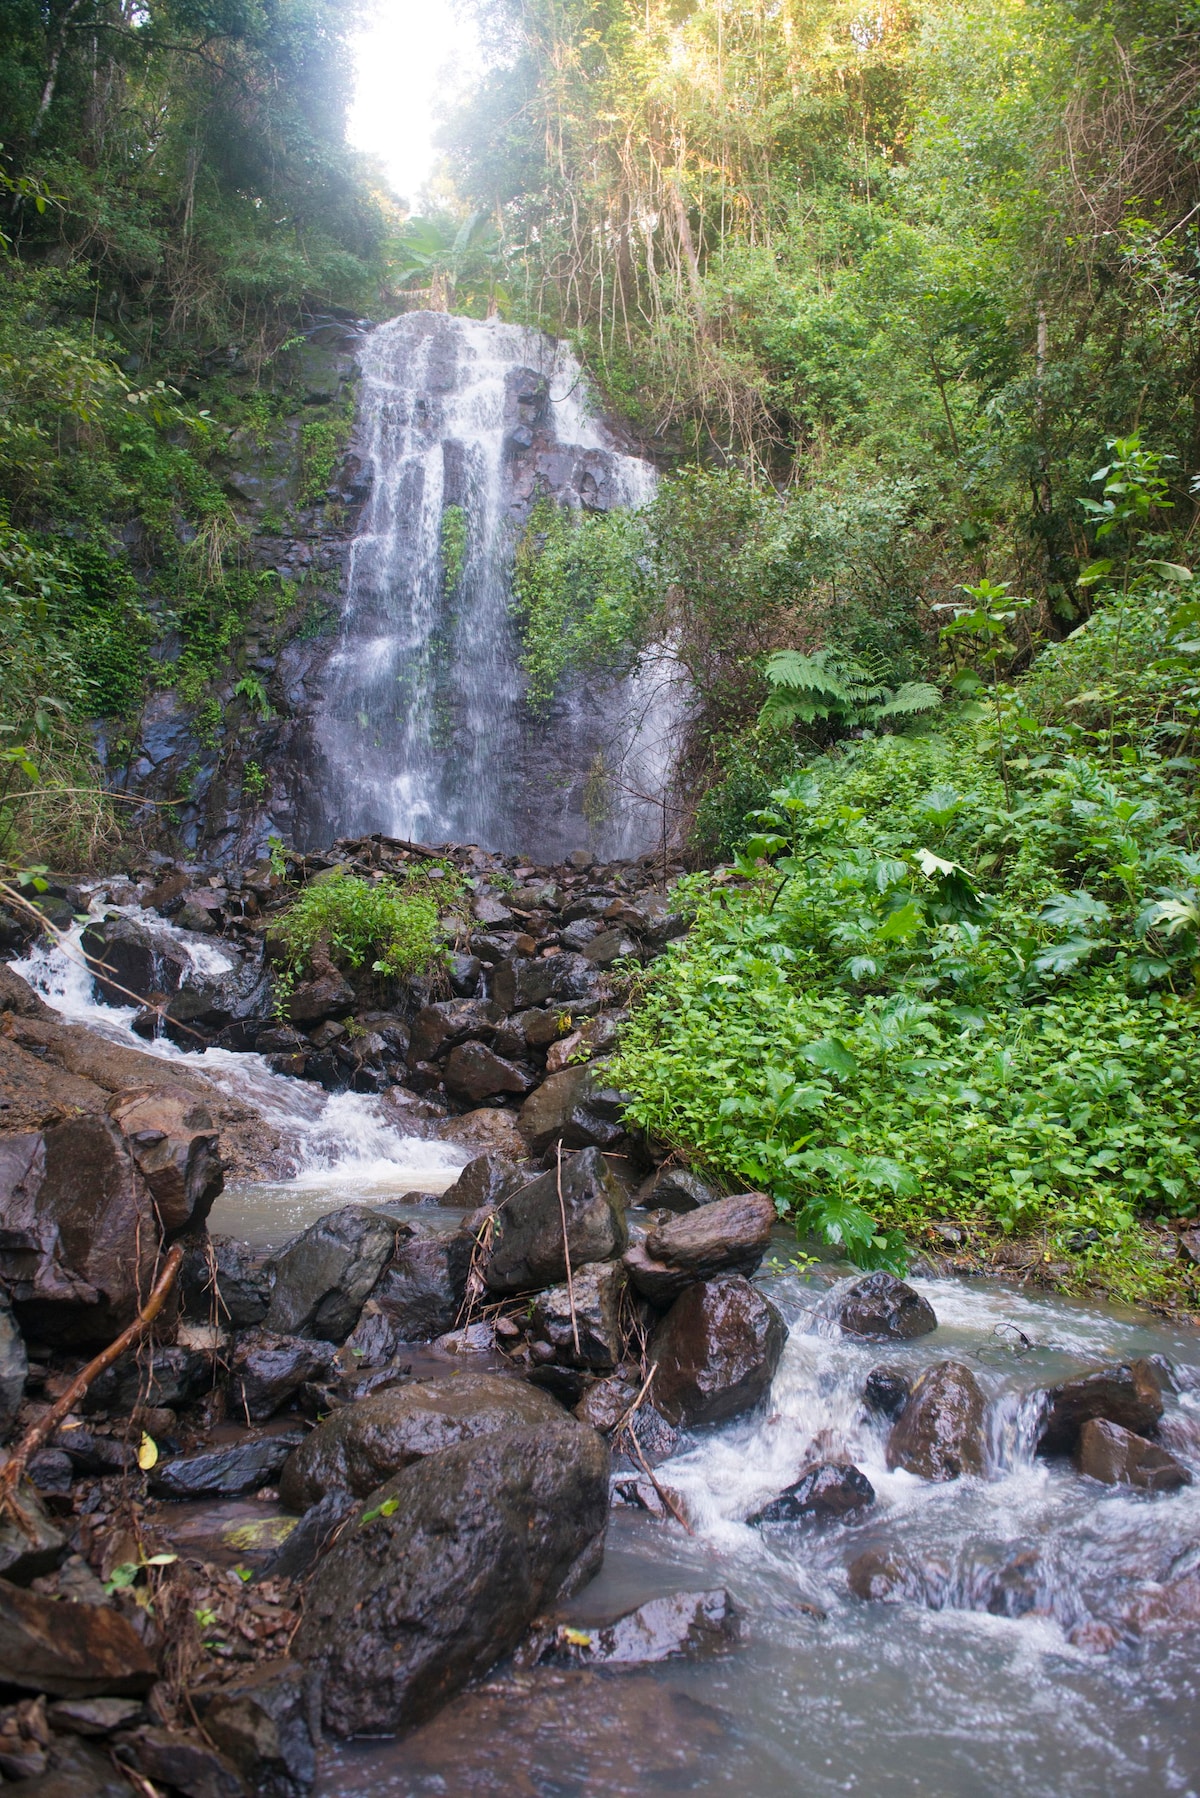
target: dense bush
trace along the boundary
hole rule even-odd
[[[402,886],[386,880],[370,881],[339,869],[305,887],[275,928],[288,949],[289,965],[294,973],[307,969],[315,952],[322,951],[336,964],[352,972],[365,967],[385,981],[416,974],[429,966],[438,952],[439,899],[443,905],[448,894],[444,880],[436,893],[432,884],[417,877]]]
[[[696,925],[652,973],[623,1043],[620,1077],[637,1095],[635,1115],[660,1138],[690,1147],[726,1177],[767,1187],[785,1212],[867,1264],[902,1257],[902,1231],[934,1218],[974,1221],[993,1232],[1046,1232],[1048,1250],[1109,1264],[1127,1250],[1136,1220],[1190,1216],[1200,1209],[1200,857],[1192,848],[1198,820],[1189,759],[1171,753],[1170,707],[1141,711],[1136,673],[1117,683],[1136,703],[1097,730],[1059,722],[1068,687],[1086,699],[1099,644],[1112,639],[1115,614],[1108,609],[1000,698],[1012,805],[1006,799],[992,712],[971,703],[935,733],[845,743],[780,784],[731,872],[690,882]],[[1136,666],[1168,657],[1181,612],[1165,592],[1144,596],[1123,638]]]

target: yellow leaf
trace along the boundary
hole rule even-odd
[[[144,1471],[149,1471],[157,1464],[159,1457],[159,1451],[156,1443],[147,1433],[143,1432],[137,1454],[137,1460],[139,1468]]]
[[[564,1640],[572,1646],[584,1647],[591,1646],[592,1642],[591,1632],[564,1626],[562,1633]]]

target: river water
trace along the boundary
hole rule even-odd
[[[828,1318],[830,1300],[850,1270],[833,1264],[788,1265],[792,1246],[781,1233],[776,1260],[758,1276],[789,1322],[788,1344],[767,1401],[749,1417],[686,1438],[656,1477],[680,1497],[693,1532],[620,1507],[613,1511],[603,1573],[560,1614],[581,1624],[667,1592],[725,1586],[744,1611],[741,1645],[718,1658],[628,1670],[502,1669],[402,1742],[359,1743],[328,1750],[318,1790],[322,1798],[633,1798],[686,1791],[760,1798],[839,1793],[956,1798],[1200,1792],[1200,1633],[1125,1630],[1122,1614],[1200,1566],[1200,1345],[1194,1332],[1143,1313],[1023,1291],[997,1282],[914,1278],[940,1320],[935,1334],[896,1348],[847,1342]],[[445,1188],[464,1153],[395,1134],[372,1099],[335,1099],[271,1074],[255,1056],[188,1055],[222,1090],[287,1120],[299,1167],[296,1178],[224,1194],[213,1227],[275,1243],[333,1206]],[[1173,1372],[1161,1437],[1198,1478],[1184,1491],[1155,1497],[1103,1486],[1034,1455],[1039,1388],[1075,1371],[1140,1355],[1161,1356]],[[985,1475],[936,1486],[885,1466],[886,1426],[865,1411],[860,1397],[867,1372],[884,1361],[913,1371],[949,1355],[969,1364],[988,1397]],[[815,1459],[851,1459],[871,1480],[878,1502],[857,1525],[749,1527],[743,1520]],[[18,969],[64,1014],[129,1043],[129,1015],[93,1005],[84,972],[59,953],[38,952]],[[926,1600],[865,1604],[849,1591],[847,1565],[870,1546],[898,1552],[925,1570]],[[427,1204],[419,1215],[450,1229],[460,1214]],[[1114,1626],[1104,1653],[1087,1624],[1097,1617]]]

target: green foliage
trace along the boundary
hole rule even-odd
[[[1009,749],[1005,795],[993,710],[967,704],[935,734],[871,738],[831,752],[780,784],[744,845],[735,882],[692,881],[695,927],[655,968],[623,1041],[617,1078],[637,1095],[633,1114],[660,1138],[690,1147],[728,1177],[765,1186],[802,1230],[819,1232],[864,1265],[898,1262],[899,1233],[940,1217],[971,1221],[987,1232],[1045,1232],[1049,1254],[1079,1258],[1121,1288],[1120,1265],[1135,1253],[1137,1220],[1194,1215],[1200,1207],[1200,860],[1192,847],[1197,820],[1189,759],[1162,753],[1161,720],[1144,710],[1135,675],[1119,689],[1136,701],[1115,719],[1121,757],[1109,765],[1110,729],[1061,722],[1066,690],[1089,680],[1094,636],[1115,630],[1110,612],[1049,654],[1018,687],[995,689]],[[1150,665],[1166,645],[1173,613],[1163,593],[1141,606],[1126,639]]]
[[[842,729],[896,725],[939,709],[942,703],[940,691],[929,682],[909,681],[894,689],[874,678],[862,661],[825,649],[810,655],[790,650],[776,652],[766,663],[765,675],[771,689],[759,718],[762,728],[786,729],[798,724],[828,723]]]
[[[387,880],[371,881],[339,869],[305,887],[276,926],[286,945],[293,974],[307,967],[318,948],[348,971],[367,967],[382,979],[400,979],[423,971],[437,957],[439,908],[454,889],[446,879],[437,886],[417,875],[402,885]]]
[[[642,567],[647,546],[646,525],[642,514],[617,511],[606,513],[570,512],[545,499],[536,504],[516,555],[513,608],[521,633],[528,704],[537,712],[549,708],[566,676],[626,673],[645,639],[650,604]]]
[[[268,786],[268,777],[260,764],[255,759],[247,759],[243,765],[241,776],[242,793],[252,801],[261,798]]]
[[[465,571],[469,542],[469,526],[466,510],[458,505],[447,505],[442,512],[440,527],[440,550],[442,561],[444,594],[450,598],[457,590]]]
[[[306,422],[302,427],[300,437],[301,483],[300,499],[302,504],[311,505],[324,501],[345,450],[346,442],[353,424],[353,402],[335,414]]]

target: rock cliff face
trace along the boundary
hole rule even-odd
[[[577,511],[643,504],[653,490],[653,472],[592,415],[581,371],[563,347],[533,330],[418,312],[376,327],[359,320],[318,320],[299,352],[284,418],[258,436],[232,432],[213,467],[246,534],[248,561],[261,590],[241,626],[226,673],[200,701],[165,683],[147,701],[133,750],[101,742],[114,781],[172,806],[172,830],[181,848],[216,862],[251,859],[273,834],[302,849],[344,834],[377,831],[426,841],[465,840],[552,860],[583,844],[605,856],[636,854],[653,844],[662,816],[630,789],[656,796],[664,778],[670,710],[661,668],[612,687],[575,684],[544,717],[534,718],[524,704],[519,642],[511,609],[511,568],[516,542],[540,496]],[[314,472],[313,442],[323,445],[330,478]]]

